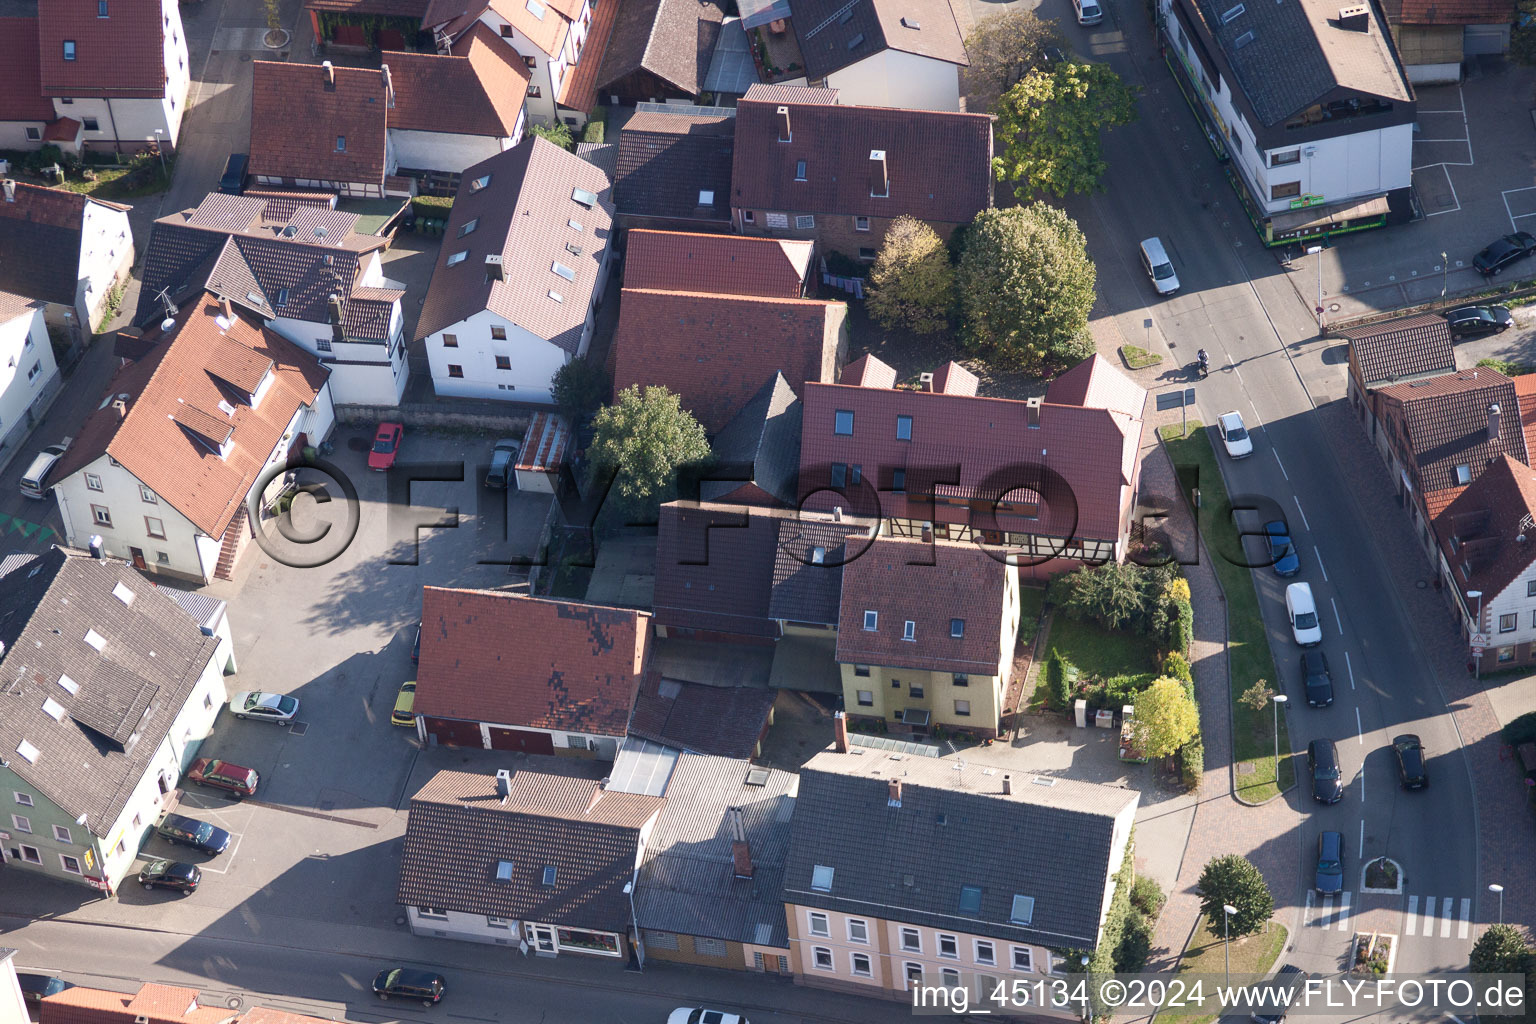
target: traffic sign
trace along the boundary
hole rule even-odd
[[[1473,646],[1484,647],[1490,645],[1491,641],[1490,635],[1485,633],[1473,633],[1469,641]]]
[[[1481,657],[1485,652],[1485,647],[1482,645],[1472,645],[1471,652],[1475,657]]]

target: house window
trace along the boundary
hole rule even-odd
[[[54,825],[52,830],[55,839],[60,842],[72,845],[72,836],[70,831],[67,827],[59,825]]]
[[[487,927],[497,929],[506,930],[510,930],[511,924],[509,919],[491,916],[487,915],[486,920]]]
[[[807,161],[802,159],[796,161],[795,178],[796,181],[807,181]]]
[[[1471,481],[1470,465],[1463,464],[1455,467],[1456,480],[1458,485],[1469,485]]]
[[[1271,187],[1271,196],[1273,200],[1295,197],[1300,195],[1300,181],[1277,184]]]
[[[13,826],[17,831],[30,834],[32,830],[29,817],[13,814],[11,815]]]
[[[478,224],[478,217],[469,220],[462,225],[456,234],[456,237],[463,237],[473,232],[476,228]]]
[[[1501,663],[1514,661],[1514,646],[1505,646],[1498,648],[1497,661]]]
[[[868,954],[858,952],[850,953],[850,968],[852,975],[859,977],[872,977],[871,959]]]
[[[13,798],[15,803],[20,806],[31,807],[35,805],[33,799],[29,794],[20,792],[13,792]]]
[[[23,861],[35,864],[41,864],[41,859],[39,851],[35,848],[25,845],[20,845]]]
[[[124,841],[120,840],[114,849],[114,854],[120,856],[126,852],[126,846]]]
[[[912,420],[911,416],[901,415],[896,416],[896,438],[902,440],[911,440],[912,432]]]
[[[846,473],[847,469],[846,464],[838,463],[834,463],[831,467],[831,486],[840,489],[846,486]]]
[[[951,618],[951,629],[950,636],[953,638],[963,638],[964,634],[964,630],[965,620],[961,618]]]
[[[91,507],[93,518],[96,525],[111,528],[112,524],[110,511],[107,508],[93,504]]]
[[[952,673],[952,685],[959,687],[968,687],[968,674],[962,673]]]
[[[1011,950],[1013,969],[1017,971],[1032,971],[1033,967],[1032,960],[1032,952],[1029,947],[1013,946]]]
[[[535,69],[537,66],[536,58],[532,56],[524,56],[523,59],[526,67],[530,69]]]
[[[1536,611],[1532,611],[1532,628],[1536,630]],[[1532,647],[1533,654],[1536,654],[1536,646]]]
[[[830,937],[829,919],[826,913],[810,912],[808,918],[810,934],[817,937]]]
[[[675,951],[679,949],[678,937],[676,933],[646,930],[645,941],[648,947]]]
[[[878,626],[878,612],[873,610],[864,611],[863,628],[866,631],[876,631]]]
[[[917,928],[903,927],[900,931],[900,947],[903,951],[922,952],[921,936]]]
[[[501,36],[505,38],[512,38],[513,34],[512,27],[508,24],[501,24],[499,31]]]
[[[909,683],[909,695],[914,699],[925,699],[925,687],[923,683]]]
[[[324,353],[328,353],[333,351],[332,343],[329,339],[323,338],[316,338],[316,345],[317,351]]]
[[[744,224],[745,223],[750,224],[755,222],[755,212],[751,210],[744,210],[742,214]]]
[[[815,220],[814,215],[796,215],[795,220],[795,228],[805,230],[814,229],[815,225]]]
[[[960,975],[958,971],[952,968],[943,968],[941,971],[941,985],[947,988],[958,988],[960,985]]]
[[[496,370],[511,370],[510,356],[501,356],[499,355],[495,357]]]
[[[969,717],[971,713],[971,702],[968,700],[957,700],[954,701],[954,711],[957,716],[964,717]]]
[[[38,127],[28,126],[26,129],[26,136],[29,141],[39,141],[41,138],[41,131]]]
[[[541,98],[541,87],[536,84],[529,84],[527,91],[527,96],[530,98]]]
[[[995,946],[991,941],[975,940],[975,960],[978,965],[995,965]]]
[[[958,941],[956,935],[939,934],[937,938],[938,950],[938,957],[952,959],[958,959]]]
[[[850,918],[847,922],[847,929],[849,941],[861,944],[868,944],[869,940],[867,920]]]
[[[76,42],[73,40],[63,40],[63,59],[66,61],[76,61]]]
[[[157,559],[157,564],[169,564],[169,557],[167,552],[161,551],[156,551]]]
[[[904,493],[905,489],[905,469],[894,469],[892,477],[892,491],[896,493]]]
[[[869,690],[856,690],[857,700],[857,705],[863,707],[873,707],[873,692]]]
[[[1536,579],[1527,581],[1527,597],[1536,597]]]
[[[504,326],[493,326],[490,328],[492,340],[506,340],[507,336],[506,330]]]
[[[165,539],[166,535],[164,529],[163,521],[159,518],[146,516],[144,519],[146,532],[149,537],[157,539]]]
[[[853,217],[855,230],[861,232],[868,232],[870,229],[870,222],[868,216],[857,216]]]
[[[724,941],[716,938],[702,937],[694,937],[694,952],[699,955],[720,958],[726,957],[728,953],[728,947]]]
[[[59,859],[62,868],[66,873],[82,874],[80,863],[78,859],[72,856],[60,854]]]
[[[1301,160],[1301,153],[1299,148],[1295,148],[1289,150],[1270,153],[1270,165],[1271,167],[1297,163]]]
[[[834,433],[837,435],[852,436],[854,427],[854,412],[847,410],[836,410],[834,418]]]
[[[458,342],[455,334],[442,334],[442,343],[444,347],[450,348],[454,348],[458,347]]]
[[[866,678],[870,676],[870,666],[855,664],[854,669],[854,675],[857,677]]]
[[[99,131],[99,123],[97,118],[93,117],[82,117],[82,123],[84,130],[92,132]]]
[[[923,968],[921,964],[912,962],[905,962],[904,967],[904,975],[907,986],[912,987],[922,986],[923,981]]]
[[[92,473],[84,473],[87,489],[99,492],[103,490],[102,482],[100,476]]]
[[[1500,614],[1499,621],[1499,632],[1509,632],[1514,631],[1517,627],[1517,615],[1513,613]]]
[[[831,948],[817,946],[813,948],[813,966],[819,970],[830,971],[834,970],[833,955]]]
[[[902,639],[905,641],[915,641],[915,622],[912,620],[905,620]]]
[[[418,907],[418,914],[422,917],[441,919],[446,920],[449,914],[445,910],[429,906]]]
[[[462,365],[456,364],[448,364],[447,369],[449,378],[462,378],[464,375]]]
[[[834,867],[815,865],[813,869],[811,888],[816,891],[829,892],[832,887],[835,871]]]
[[[141,500],[145,503],[154,504],[158,504],[157,496],[146,486],[140,483],[139,488],[141,496]]]

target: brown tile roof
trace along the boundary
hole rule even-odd
[[[1452,372],[1455,368],[1454,348],[1447,321],[1439,314],[1427,314],[1378,323],[1340,331],[1339,335],[1350,342],[1350,353],[1365,386],[1370,387],[1385,382],[1427,374]]]
[[[1489,463],[1505,453],[1524,463],[1529,458],[1519,423],[1519,404],[1514,382],[1491,368],[1480,368],[1383,388],[1377,391],[1379,412],[1403,427],[1414,462],[1412,477],[1421,496],[1458,485],[1456,467],[1466,465],[1474,482]],[[1501,418],[1498,438],[1489,439],[1490,405],[1500,406]]]
[[[238,1024],[334,1024],[334,1022],[288,1011],[266,1007],[256,1006],[245,1011],[238,1019]],[[325,2],[327,0],[311,0],[311,4]]]
[[[1400,0],[1392,21],[1407,25],[1459,25],[1506,24],[1515,19],[1518,6],[1511,0]]]
[[[803,299],[770,299],[624,288],[621,295],[619,319],[614,338],[615,359],[614,386],[616,393],[632,385],[666,385],[711,434],[719,432],[778,371],[798,393],[807,381],[827,381],[835,378],[837,353],[846,306],[840,303]]]
[[[431,0],[422,26],[429,29],[443,24],[450,38],[456,38],[472,27],[485,11],[490,10],[516,29],[549,56],[557,55],[564,44],[571,19],[557,6],[543,5],[544,15],[541,19],[529,10],[525,0]]]
[[[1138,420],[1142,417],[1148,393],[1099,354],[1095,354],[1059,376],[1049,384],[1045,397],[1046,402],[1058,405],[1070,405],[1111,410]],[[976,378],[972,376],[968,393],[974,395]],[[963,373],[969,373],[951,363]]]
[[[494,592],[425,586],[422,601],[422,637],[415,708],[418,715],[613,736],[623,736],[648,653],[650,615],[644,612]]]
[[[897,376],[895,369],[871,354],[867,353],[845,366],[839,383],[857,387],[884,388],[895,388]]]
[[[52,101],[43,94],[41,86],[38,41],[38,19],[34,16],[24,17],[0,17],[0,121],[51,121],[56,117]]]
[[[616,0],[620,6],[598,79],[599,86],[604,87],[638,71],[648,72],[690,96],[697,96],[702,90],[724,15],[721,7],[709,0]]]
[[[725,505],[671,502],[660,509],[653,604],[657,624],[763,637],[776,636],[777,628],[768,615],[777,544],[777,519],[760,511]]]
[[[735,119],[731,117],[709,117],[682,113],[636,112],[620,132],[615,179],[615,202],[622,215],[729,223],[730,217],[730,195]],[[700,203],[700,192],[711,192],[712,202]]]
[[[237,1019],[235,1012],[220,1006],[197,1006],[198,991],[194,989],[145,983],[134,996],[80,986],[71,988],[45,999],[40,1007],[40,1023],[45,1024],[131,1024],[147,1018],[147,1024],[223,1024]]]
[[[444,240],[419,318],[415,337],[420,340],[486,308],[574,354],[579,349],[583,327],[609,238],[613,212],[608,180],[601,170],[542,138],[530,137],[511,149],[466,169],[443,236]],[[485,272],[485,257],[494,254],[502,257],[503,280],[490,281]],[[590,208],[572,198],[577,188],[599,197]],[[551,271],[555,261],[576,272],[571,282]],[[479,221],[474,232],[460,239],[459,229],[471,219]],[[468,253],[466,260],[450,268],[446,261],[460,251]],[[488,175],[490,183],[477,190],[473,182]],[[551,290],[564,300],[551,299]]]
[[[1445,558],[1462,589],[1482,590],[1485,607],[1492,606],[1502,593],[1536,561],[1536,527],[1526,525],[1528,516],[1536,516],[1536,471],[1504,454],[1493,460],[1484,472],[1441,511],[1434,520],[1435,532]]]
[[[969,64],[959,28],[948,0],[857,0],[851,4],[844,0],[792,0],[796,35],[809,79],[819,79],[886,50],[895,50],[962,66]]]
[[[17,181],[15,185],[15,202],[0,202],[0,290],[73,307],[79,278],[80,251],[85,209],[90,200],[85,196],[62,189],[53,189]]]
[[[160,4],[149,2],[112,3],[109,18],[99,18],[97,0],[47,0],[39,5],[38,34],[42,88],[44,95],[70,97],[123,97],[160,98],[166,95],[166,47]],[[63,42],[75,41],[75,60],[64,60]]]
[[[590,112],[595,104],[603,56],[606,52],[617,18],[619,3],[597,3],[584,44],[582,53],[590,55],[587,59],[580,60],[574,68],[568,68],[557,101],[560,106],[585,113]],[[573,20],[580,15],[581,0],[569,0],[563,13]]]
[[[932,387],[934,391],[945,394],[975,396],[979,386],[979,379],[975,375],[953,360],[934,371]],[[1098,403],[1081,401],[1071,402],[1063,398],[1061,404],[1097,405]],[[1052,382],[1052,388],[1060,381],[1059,377],[1057,382]]]
[[[624,885],[632,880],[641,845],[640,832],[666,806],[664,798],[606,790],[593,778],[580,776],[593,768],[553,758],[527,758],[512,776],[505,803],[498,795],[495,775],[440,771],[412,799],[402,853],[397,899],[402,904],[624,933],[632,915]],[[500,882],[496,874],[502,861],[511,862],[510,879]],[[544,883],[549,868],[555,869],[552,884]]]
[[[0,291],[0,324],[5,324],[22,315],[29,315],[35,309],[43,308],[46,304],[42,300],[14,294],[9,292]]]
[[[396,52],[386,56],[396,94],[396,104],[388,113],[388,125],[393,128],[501,138],[513,138],[522,111],[531,74],[519,54],[479,21],[453,44],[452,55]]]
[[[726,757],[749,758],[754,756],[758,741],[768,727],[777,691],[764,687],[721,687],[664,679],[658,670],[648,674],[638,695],[629,731],[631,735],[683,750]]]
[[[272,331],[237,317],[226,330],[220,327],[221,306],[210,295],[183,307],[168,340],[160,342],[149,356],[115,376],[105,395],[128,393],[126,415],[121,415],[106,401],[87,417],[78,437],[56,470],[60,479],[89,465],[105,452],[210,537],[220,538],[273,452],[282,444],[282,435],[299,406],[313,403],[329,374],[312,356]],[[232,346],[271,362],[276,375],[258,409],[234,400],[218,378],[245,374],[219,361],[219,353],[234,353]],[[204,423],[233,431],[231,452],[224,459],[191,436],[171,415],[193,413]],[[236,405],[232,417],[218,408],[221,400]]]
[[[325,68],[319,65],[257,61],[253,65],[250,174],[382,185],[385,169],[388,112],[382,72],[372,69],[333,67],[334,87],[328,87]],[[337,138],[345,138],[345,151],[337,151]],[[308,116],[295,118],[295,110],[304,110]]]
[[[1536,450],[1536,375],[1526,374],[1513,378],[1519,406],[1519,417],[1528,455]]]
[[[797,299],[804,295],[804,282],[810,271],[814,243],[804,240],[774,239],[737,235],[673,232],[634,229],[628,233],[624,275],[625,288]]]
[[[733,208],[889,218],[905,213],[935,223],[965,224],[992,204],[992,131],[988,115],[836,105],[788,104],[792,142],[779,143],[778,103],[760,101],[757,85],[739,102],[732,176]],[[871,198],[871,151],[885,153],[889,197]],[[795,181],[797,161],[807,161],[807,181]]]
[[[410,18],[419,20],[425,15],[429,0],[305,0],[305,9],[346,14]],[[251,1013],[246,1013],[247,1022]],[[282,1011],[265,1011],[275,1013]]]

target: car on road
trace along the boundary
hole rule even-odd
[[[1316,801],[1327,804],[1337,803],[1343,796],[1343,787],[1337,749],[1333,740],[1324,738],[1309,741],[1307,759],[1308,773],[1312,780],[1313,797]]]
[[[1340,892],[1343,888],[1345,851],[1343,834],[1336,831],[1324,831],[1319,836],[1317,858],[1315,870],[1314,887],[1319,894],[1330,895]]]
[[[1313,707],[1326,707],[1334,702],[1333,684],[1326,654],[1320,650],[1309,649],[1301,653],[1301,671],[1305,696],[1308,704]]]
[[[1285,964],[1271,981],[1260,984],[1259,990],[1265,997],[1251,1010],[1250,1019],[1254,1024],[1281,1024],[1285,1021],[1296,993],[1301,992],[1309,976],[1294,966]]]
[[[1503,236],[1487,246],[1474,256],[1473,265],[1475,269],[1486,276],[1494,276],[1500,273],[1504,268],[1529,256],[1536,247],[1536,236],[1526,232],[1517,232]]]
[[[261,691],[244,691],[236,694],[229,704],[230,712],[239,720],[254,719],[273,722],[283,725],[291,725],[299,709],[299,700],[290,696]]]
[[[36,456],[22,476],[19,483],[19,490],[24,497],[36,500],[46,499],[47,491],[47,476],[54,466],[65,453],[72,442],[72,438],[66,438],[63,442],[47,446]]]
[[[1503,305],[1464,307],[1449,311],[1443,314],[1449,325],[1453,338],[1473,337],[1493,333],[1501,333],[1512,326],[1513,320],[1509,309]]]
[[[746,1018],[740,1015],[712,1009],[681,1007],[669,1013],[667,1024],[751,1024]]]
[[[217,855],[226,850],[232,838],[229,832],[203,821],[173,813],[167,813],[156,826],[156,833],[171,844],[190,846],[206,854]]]
[[[419,1000],[426,1006],[431,1006],[440,1001],[445,993],[446,982],[443,976],[419,969],[396,967],[383,970],[374,979],[372,989],[382,1001],[393,997]]]
[[[168,888],[187,894],[196,891],[201,879],[200,869],[194,865],[182,862],[174,862],[164,859],[157,859],[147,864],[139,873],[138,880],[145,889]]]
[[[1288,617],[1296,643],[1304,647],[1317,646],[1323,638],[1319,618],[1309,583],[1299,582],[1287,586],[1285,596]]]
[[[1252,440],[1238,411],[1232,410],[1221,414],[1218,418],[1218,430],[1228,455],[1234,459],[1240,459],[1251,455],[1254,449]]]
[[[22,992],[24,1003],[35,1008],[43,999],[73,987],[73,984],[47,973],[18,971],[16,975]]]
[[[367,460],[368,469],[376,471],[385,471],[391,468],[396,460],[403,436],[403,423],[381,422],[377,428]]]
[[[1283,521],[1267,522],[1264,527],[1273,569],[1276,574],[1286,577],[1295,575],[1299,570],[1299,555],[1289,533],[1288,525]]]
[[[249,159],[248,153],[231,153],[227,160],[225,168],[221,176],[218,188],[219,192],[234,195],[240,195],[245,191]]]
[[[1392,745],[1401,785],[1406,789],[1417,789],[1427,787],[1428,779],[1424,749],[1417,734],[1403,734],[1393,738]]]
[[[391,715],[391,723],[397,726],[412,727],[416,724],[413,712],[416,681],[411,680],[403,683],[400,688]]]
[[[212,758],[199,758],[192,763],[186,774],[188,780],[198,785],[224,789],[240,797],[254,795],[258,786],[259,776],[255,770]]]
[[[520,450],[520,443],[512,439],[501,439],[494,444],[490,465],[484,482],[488,488],[499,489],[506,489],[515,482],[515,470],[516,458]]]
[[[1083,26],[1090,26],[1100,24],[1103,19],[1103,10],[1097,0],[1072,0],[1078,23]]]
[[[1160,239],[1154,237],[1142,241],[1139,247],[1143,268],[1160,296],[1172,295],[1178,291],[1180,284],[1173,266]]]

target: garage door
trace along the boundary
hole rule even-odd
[[[553,754],[553,737],[548,733],[490,727],[489,732],[492,750],[515,751],[534,754]]]
[[[427,717],[425,721],[425,728],[429,736],[435,737],[439,744],[451,746],[476,747],[483,747],[479,723],[460,720],[451,720]]]
[[[1464,32],[1463,49],[1465,56],[1488,54],[1500,54],[1508,51],[1510,39],[1510,27],[1507,23],[1496,25],[1467,25]]]

